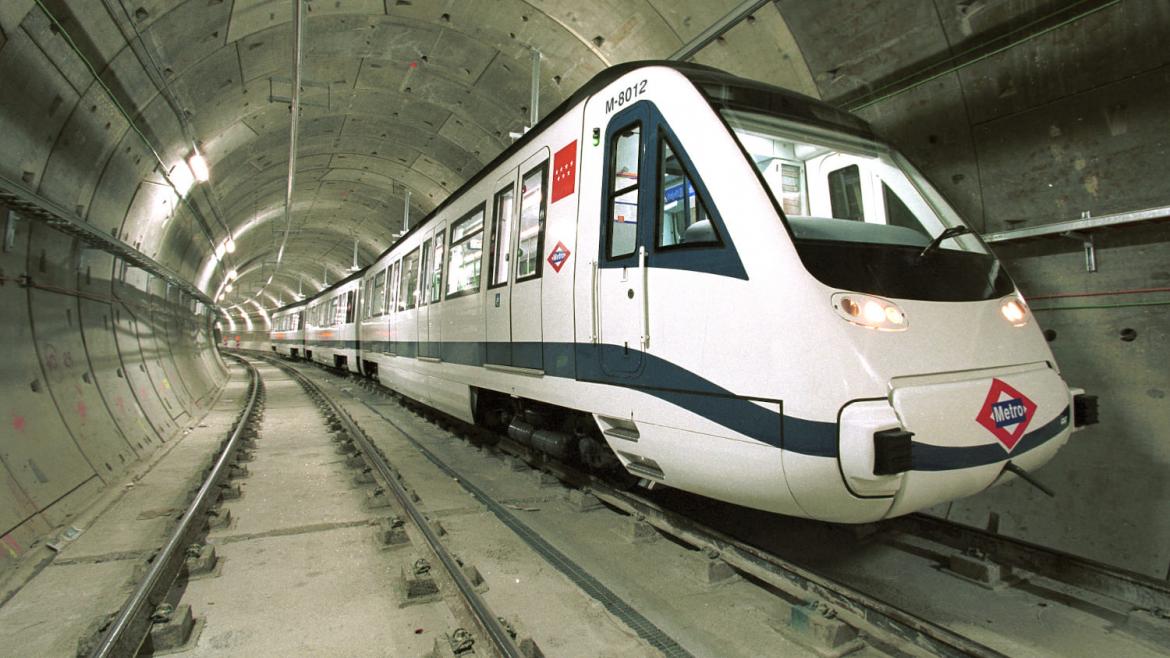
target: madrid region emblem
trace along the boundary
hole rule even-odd
[[[995,436],[1008,452],[1015,447],[1024,434],[1035,414],[1036,404],[1017,390],[999,379],[993,379],[987,396],[977,416],[976,421]]]

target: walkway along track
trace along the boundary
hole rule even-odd
[[[340,424],[343,430],[357,444],[358,452],[376,474],[382,485],[393,493],[398,503],[424,538],[432,553],[456,587],[481,636],[489,640],[492,648],[496,654],[510,658],[520,658],[524,655],[500,620],[488,607],[465,574],[459,563],[445,547],[428,520],[414,503],[410,494],[400,482],[399,477],[381,452],[370,440],[362,428],[357,425],[341,405],[324,393],[318,385],[296,369],[268,355],[256,354],[261,358],[292,376],[309,394],[329,410],[329,416]]]
[[[263,409],[264,390],[263,383],[255,367],[242,358],[229,354],[247,368],[250,378],[248,399],[230,434],[225,440],[204,483],[197,491],[161,550],[153,558],[146,574],[129,598],[102,633],[100,639],[89,655],[94,658],[134,656],[149,635],[154,622],[166,620],[167,614],[162,608],[173,583],[183,568],[188,550],[204,530],[208,513],[221,498],[221,486],[226,484],[235,461],[237,451],[248,431],[254,427]]]

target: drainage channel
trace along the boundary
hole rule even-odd
[[[865,641],[880,652],[962,656],[1000,657],[1006,655],[993,648],[788,561],[755,548],[630,493],[615,489],[593,476],[554,462],[542,462],[539,456],[503,437],[498,446],[529,462],[535,462],[568,485],[574,487],[683,544],[699,550],[708,557],[795,600],[789,610],[789,624],[804,636],[797,640],[819,652],[840,653],[854,651]],[[551,547],[531,528],[425,446],[417,436],[367,401],[359,401],[407,439],[424,457],[457,482],[548,561],[623,620],[657,648],[669,655],[687,655],[685,650],[606,589],[599,581],[574,567],[571,558]]]
[[[161,549],[152,559],[146,573],[125,603],[107,624],[99,628],[100,634],[90,649],[89,640],[83,639],[78,654],[100,657],[136,655],[156,625],[178,622],[182,625],[190,625],[182,613],[176,610],[167,602],[173,583],[189,561],[197,561],[206,556],[206,551],[195,541],[205,530],[212,507],[220,501],[236,463],[237,451],[263,409],[264,389],[262,380],[254,367],[243,359],[232,356],[247,367],[250,379],[248,401],[210,468],[207,476]],[[188,608],[185,616],[190,617]]]

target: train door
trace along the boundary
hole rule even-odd
[[[485,338],[485,363],[500,365],[512,365],[511,300],[512,227],[515,222],[515,190],[517,171],[513,170],[498,181],[493,198],[492,220],[490,232],[488,283],[484,300]]]
[[[514,261],[511,305],[512,365],[516,367],[543,370],[542,284],[544,239],[548,191],[548,148],[543,148],[520,166],[519,213],[514,226]]]
[[[645,306],[646,247],[643,227],[649,200],[640,185],[654,165],[646,162],[646,147],[650,125],[649,112],[645,104],[639,104],[613,116],[606,129],[603,191],[597,267],[594,274],[594,287],[599,365],[605,374],[624,377],[635,376],[642,368],[648,310]]]

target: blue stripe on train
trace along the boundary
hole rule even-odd
[[[600,365],[605,360],[627,355],[627,351],[620,346],[579,343],[543,343],[543,365],[547,375],[630,388],[661,399],[738,433],[785,450],[808,456],[838,458],[838,425],[834,422],[816,421],[783,414],[781,401],[755,400],[742,397],[689,370],[648,353],[641,353],[641,365],[636,372],[621,376],[603,370]],[[998,443],[961,447],[941,446],[914,440],[912,450],[912,469],[920,471],[940,471],[974,467],[1001,462],[1010,456]],[[461,365],[482,366],[486,363],[512,364],[509,359],[520,345],[527,361],[538,343],[497,343],[448,341],[424,343],[423,348],[430,354],[439,354],[442,361]],[[1017,456],[1040,446],[1068,427],[1070,410],[1066,407],[1055,419],[1023,436],[1010,455]],[[365,350],[390,353],[409,358],[418,355],[420,342],[366,341]],[[348,350],[353,348],[353,341],[330,341],[334,344],[345,343]]]

